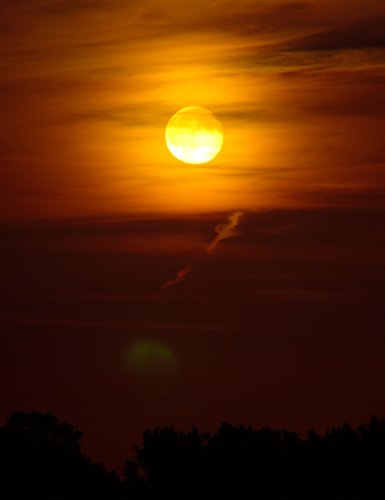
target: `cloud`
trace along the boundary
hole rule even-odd
[[[230,215],[227,223],[218,225],[215,228],[215,232],[217,233],[217,237],[211,242],[206,251],[209,254],[213,253],[218,245],[222,240],[232,238],[238,236],[239,232],[235,229],[239,222],[239,220],[243,213],[238,211]]]
[[[174,278],[164,283],[161,287],[161,291],[163,291],[170,287],[178,284],[186,280],[187,275],[191,273],[192,269],[189,265],[178,272]]]
[[[305,24],[309,21],[309,16],[312,11],[311,6],[308,2],[296,1],[291,2],[280,2],[273,5],[266,3],[256,3],[246,4],[240,9],[237,4],[236,10],[232,11],[228,9],[222,14],[217,15],[209,25],[216,26],[220,31],[232,32],[242,36],[263,35],[269,35],[292,29]]]
[[[336,51],[354,49],[385,48],[385,32],[384,28],[385,22],[385,15],[367,17],[353,22],[308,35],[297,40],[291,45],[291,50],[312,51]]]
[[[117,1],[111,1],[107,2],[104,0],[83,0],[80,2],[77,0],[57,0],[52,2],[47,3],[46,1],[43,6],[42,10],[54,15],[72,15],[78,11],[82,11],[97,10],[102,9],[104,10],[116,7],[119,5]]]
[[[303,190],[300,195],[301,200],[305,202],[307,206],[320,207],[320,210],[326,207],[330,208],[349,209],[356,209],[358,206],[360,210],[370,209],[384,211],[385,190],[383,186],[369,187],[361,186],[342,186],[338,184],[335,187],[319,186],[318,188]],[[373,173],[373,177],[377,175],[378,183],[379,181],[381,172],[384,168],[384,164],[365,165],[364,168]],[[298,198],[298,193],[292,196]]]
[[[228,223],[220,224],[215,227],[215,231],[217,234],[216,238],[209,244],[206,250],[207,254],[212,254],[220,242],[226,239],[232,238],[238,236],[239,232],[235,230],[238,224],[239,224],[239,220],[243,213],[239,211],[232,213],[228,218]],[[172,279],[165,282],[161,287],[162,292],[167,289],[182,282],[186,279],[187,275],[191,273],[194,267],[190,266],[187,266],[176,274],[176,277]]]

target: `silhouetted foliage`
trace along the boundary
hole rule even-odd
[[[181,432],[172,427],[158,427],[144,431],[142,447],[135,447],[135,457],[125,462],[123,483],[115,473],[107,473],[103,466],[95,464],[81,452],[80,442],[82,434],[66,423],[61,423],[51,414],[17,412],[13,414],[0,430],[0,485],[2,497],[13,500],[35,497],[43,500],[64,499],[81,497],[89,499],[114,499],[189,498],[200,496],[269,499],[292,496],[298,499],[348,498],[352,496],[368,499],[379,498],[385,494],[385,421],[373,417],[370,423],[354,429],[347,424],[330,429],[322,436],[311,430],[304,440],[298,434],[284,430],[275,430],[267,427],[256,430],[249,426],[222,423],[214,434],[203,434],[194,426],[190,432]]]
[[[143,448],[136,447],[136,463],[143,472],[143,490],[150,494],[157,492],[161,494],[169,494],[186,491],[195,491],[204,478],[205,468],[205,443],[207,436],[199,433],[198,429],[194,427],[190,433],[177,432],[173,427],[157,428],[153,430],[145,430],[143,437]],[[127,477],[127,472],[132,473],[133,469],[132,462],[126,462],[125,473],[128,480],[132,483],[134,477]]]
[[[357,494],[366,499],[375,498],[374,491],[383,495],[385,491],[385,420],[381,421],[373,417],[371,423],[354,430],[347,424],[330,430],[323,436],[318,435],[314,430],[310,431],[306,439],[301,439],[297,433],[267,428],[255,430],[251,427],[222,423],[214,435],[202,434],[194,427],[190,433],[178,432],[172,427],[158,428],[145,430],[142,447],[136,447],[136,458],[126,464],[126,488],[142,498],[154,498],[158,495],[167,494],[172,497],[192,497],[198,494],[224,495],[236,498],[275,498],[279,495],[293,495],[297,498],[315,499],[328,497],[344,499]],[[135,490],[129,486],[137,484]]]
[[[252,490],[278,492],[282,489],[286,490],[295,470],[294,463],[297,459],[296,453],[299,446],[299,439],[297,434],[268,428],[263,428],[257,431],[249,427],[240,426],[236,427],[224,422],[208,443],[208,452],[210,467],[212,471],[211,480],[213,490],[222,487],[226,491],[248,491]]]
[[[81,453],[80,442],[82,435],[69,424],[61,423],[51,414],[17,412],[10,417],[4,426],[0,428],[0,485],[1,491],[8,491],[7,498],[12,499],[35,497],[42,499],[65,499],[81,496],[88,498],[119,498],[120,482],[116,474],[110,474],[106,472],[103,466],[92,463],[90,459]]]

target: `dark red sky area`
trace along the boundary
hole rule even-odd
[[[303,432],[312,425],[319,429],[348,420],[357,424],[374,414],[384,415],[385,382],[384,291],[384,255],[383,210],[348,208],[246,213],[240,225],[240,237],[222,242],[214,255],[205,255],[205,248],[213,236],[213,226],[225,218],[224,214],[201,217],[131,221],[90,219],[4,223],[1,283],[2,344],[0,369],[2,417],[19,408],[49,411],[85,430],[86,450],[95,458],[117,467],[131,451],[133,442],[139,443],[142,430],[149,426],[172,424],[187,430],[193,423],[205,430],[214,429],[221,420],[286,427]],[[155,341],[173,351],[178,365],[170,374],[161,363],[151,372],[137,375],[124,366],[125,353],[137,341]],[[185,282],[160,293],[159,286],[180,268],[192,262],[194,268]],[[162,248],[169,239],[176,247],[167,251]],[[135,247],[135,241],[141,241],[147,251]]]
[[[114,0],[2,0],[0,7],[0,108],[3,112],[0,139],[0,377],[1,421],[15,410],[49,411],[84,432],[84,450],[96,460],[120,470],[145,428],[161,425],[212,430],[222,421],[284,427],[302,432],[312,427],[320,430],[348,421],[356,425],[375,415],[385,417],[385,140],[385,6],[383,0],[229,1],[197,1],[187,7],[181,0],[122,1]],[[164,130],[169,118],[181,107],[200,104],[213,111],[224,127],[224,148],[208,165],[190,166],[174,160],[165,146]],[[227,239],[208,249],[227,223]],[[233,228],[229,227],[237,210],[242,212]],[[180,283],[164,287],[179,275]]]

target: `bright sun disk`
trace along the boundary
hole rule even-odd
[[[172,155],[179,160],[185,163],[192,164],[201,164],[209,162],[217,156],[221,149],[223,144],[223,133],[221,125],[212,112],[200,106],[189,106],[181,109],[172,116],[167,125],[165,133],[165,137],[167,146]]]

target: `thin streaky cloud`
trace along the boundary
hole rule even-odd
[[[238,225],[243,212],[237,211],[230,215],[227,222],[223,224],[220,224],[215,227],[215,231],[217,234],[216,238],[214,238],[208,246],[206,250],[206,254],[212,254],[219,244],[223,240],[235,237],[239,235],[239,232],[235,229]],[[161,287],[161,292],[186,280],[187,276],[191,273],[193,269],[192,265],[189,265],[180,270],[173,279],[166,281]]]
[[[238,211],[230,215],[227,223],[218,225],[215,227],[215,231],[217,234],[216,238],[211,242],[206,251],[209,254],[213,253],[216,248],[221,241],[238,236],[239,234],[236,228],[243,213]]]
[[[169,288],[178,284],[186,280],[187,275],[191,273],[192,269],[189,265],[178,272],[174,278],[165,282],[161,287],[162,292]]]

